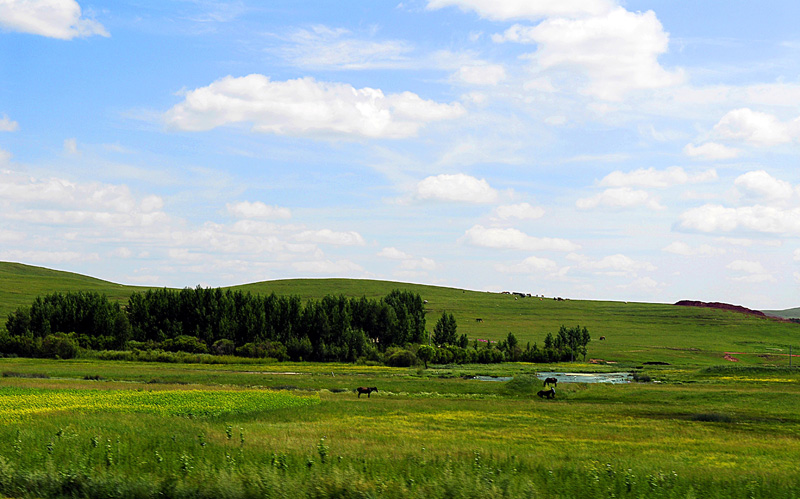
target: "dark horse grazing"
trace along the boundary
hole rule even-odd
[[[537,395],[544,399],[544,398],[553,399],[554,399],[555,395],[555,388],[550,387],[552,388],[549,390],[542,390],[538,392],[537,391]]]
[[[553,377],[549,377],[545,379],[544,382],[543,386],[547,386],[549,384],[555,386],[557,386],[557,378]]]
[[[375,387],[360,387],[355,390],[358,392],[358,397],[359,399],[361,394],[367,394],[368,398],[370,397],[371,392],[378,392],[378,389]]]

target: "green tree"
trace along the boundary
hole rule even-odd
[[[436,353],[435,349],[431,346],[427,345],[421,345],[417,352],[417,357],[424,362],[425,368],[426,370],[428,367],[428,361],[432,359]]]
[[[457,324],[454,316],[443,311],[442,314],[434,328],[433,335],[433,342],[438,345],[452,344],[456,343]]]

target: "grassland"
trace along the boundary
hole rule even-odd
[[[800,326],[726,311],[654,304],[543,299],[374,281],[304,280],[257,283],[240,287],[254,293],[291,293],[309,299],[332,293],[379,298],[395,287],[419,292],[428,302],[429,328],[443,309],[454,314],[469,338],[502,339],[511,331],[523,342],[539,342],[562,324],[587,326],[592,335],[588,356],[602,361],[547,366],[519,363],[492,365],[434,366],[430,369],[338,364],[284,363],[169,364],[95,361],[0,358],[0,497],[390,497],[405,498],[518,497],[755,498],[800,497],[800,370],[788,368],[787,346],[795,345]],[[134,289],[80,276],[0,263],[0,317],[44,292],[92,289],[123,301]],[[620,385],[559,384],[556,400],[542,400],[535,395],[542,385],[534,376],[542,370],[585,371],[636,370],[658,382]],[[357,386],[378,386],[379,392],[359,399],[353,391]],[[473,380],[474,375],[511,376],[510,383]],[[740,362],[724,360],[727,351]]]
[[[26,414],[24,422],[0,425],[0,492],[9,496],[172,497],[779,497],[797,497],[800,491],[797,457],[800,453],[800,371],[758,368],[694,369],[656,366],[647,372],[662,383],[615,385],[583,384],[559,385],[557,400],[546,401],[534,396],[541,384],[533,378],[537,365],[439,367],[427,370],[329,364],[283,364],[206,366],[138,364],[119,362],[3,359],[0,383],[0,418],[27,404],[50,409]],[[486,382],[466,378],[475,374],[514,374],[512,383]],[[380,392],[358,399],[352,388],[363,385],[378,386]],[[271,396],[308,402],[281,407]],[[130,404],[134,400],[176,402]]]

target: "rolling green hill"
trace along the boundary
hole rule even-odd
[[[358,279],[293,279],[270,281],[236,286],[232,288],[259,294],[291,294],[306,299],[318,298],[328,294],[374,298],[385,296],[393,289],[409,290],[420,294],[427,303],[427,328],[431,331],[442,311],[455,314],[458,324],[458,332],[467,334],[470,339],[502,340],[512,331],[522,345],[536,342],[541,346],[547,332],[555,333],[561,325],[587,327],[592,335],[588,358],[627,363],[660,362],[683,365],[709,365],[727,363],[722,357],[729,351],[742,364],[788,364],[788,346],[793,346],[795,352],[800,352],[800,325],[723,310],[656,304],[574,300],[557,301],[551,298],[518,298],[513,295],[462,290],[442,287]],[[80,275],[18,264],[0,262],[0,325],[4,326],[7,314],[20,306],[29,304],[35,296],[60,291],[96,291],[123,302],[135,291],[148,288],[124,286]]]
[[[800,307],[796,307],[798,308],[794,308],[783,310],[763,310],[764,313],[770,316],[778,317],[786,319],[795,318],[800,318]]]

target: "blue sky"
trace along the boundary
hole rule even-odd
[[[120,283],[174,286],[217,286],[292,277],[352,277],[396,280],[492,291],[509,290],[572,298],[662,302],[692,299],[729,302],[766,310],[798,306],[800,279],[800,64],[799,5],[795,2],[702,2],[590,0],[421,0],[386,2],[0,0],[0,259],[88,274]]]

